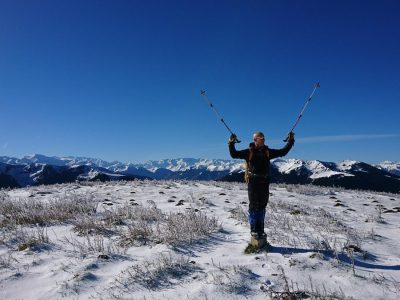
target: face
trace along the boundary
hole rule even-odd
[[[253,140],[256,147],[258,147],[263,146],[265,141],[265,137],[261,134],[259,133],[255,133],[253,136]]]

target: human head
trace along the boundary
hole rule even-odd
[[[253,135],[253,140],[256,147],[259,147],[264,145],[265,141],[265,137],[263,133],[259,131],[256,131]]]

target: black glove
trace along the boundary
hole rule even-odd
[[[294,132],[289,132],[288,135],[287,140],[292,143],[294,143],[295,139],[294,138],[294,134],[295,136]]]
[[[236,134],[231,134],[230,138],[229,139],[228,144],[237,143],[238,141]]]

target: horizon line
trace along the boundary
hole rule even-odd
[[[353,134],[351,135],[336,135],[318,136],[302,137],[295,139],[296,142],[301,143],[315,143],[328,142],[349,141],[365,140],[374,139],[380,139],[393,138],[400,137],[400,135],[398,134]],[[272,143],[281,143],[281,140],[278,140],[274,139],[269,141]]]

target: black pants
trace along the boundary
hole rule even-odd
[[[268,203],[269,197],[269,182],[264,179],[254,179],[249,182],[248,186],[249,208],[249,220],[251,232],[263,233],[264,229],[265,209]]]
[[[248,184],[249,209],[254,210],[263,209],[267,206],[269,198],[269,182],[265,180],[251,180]]]

